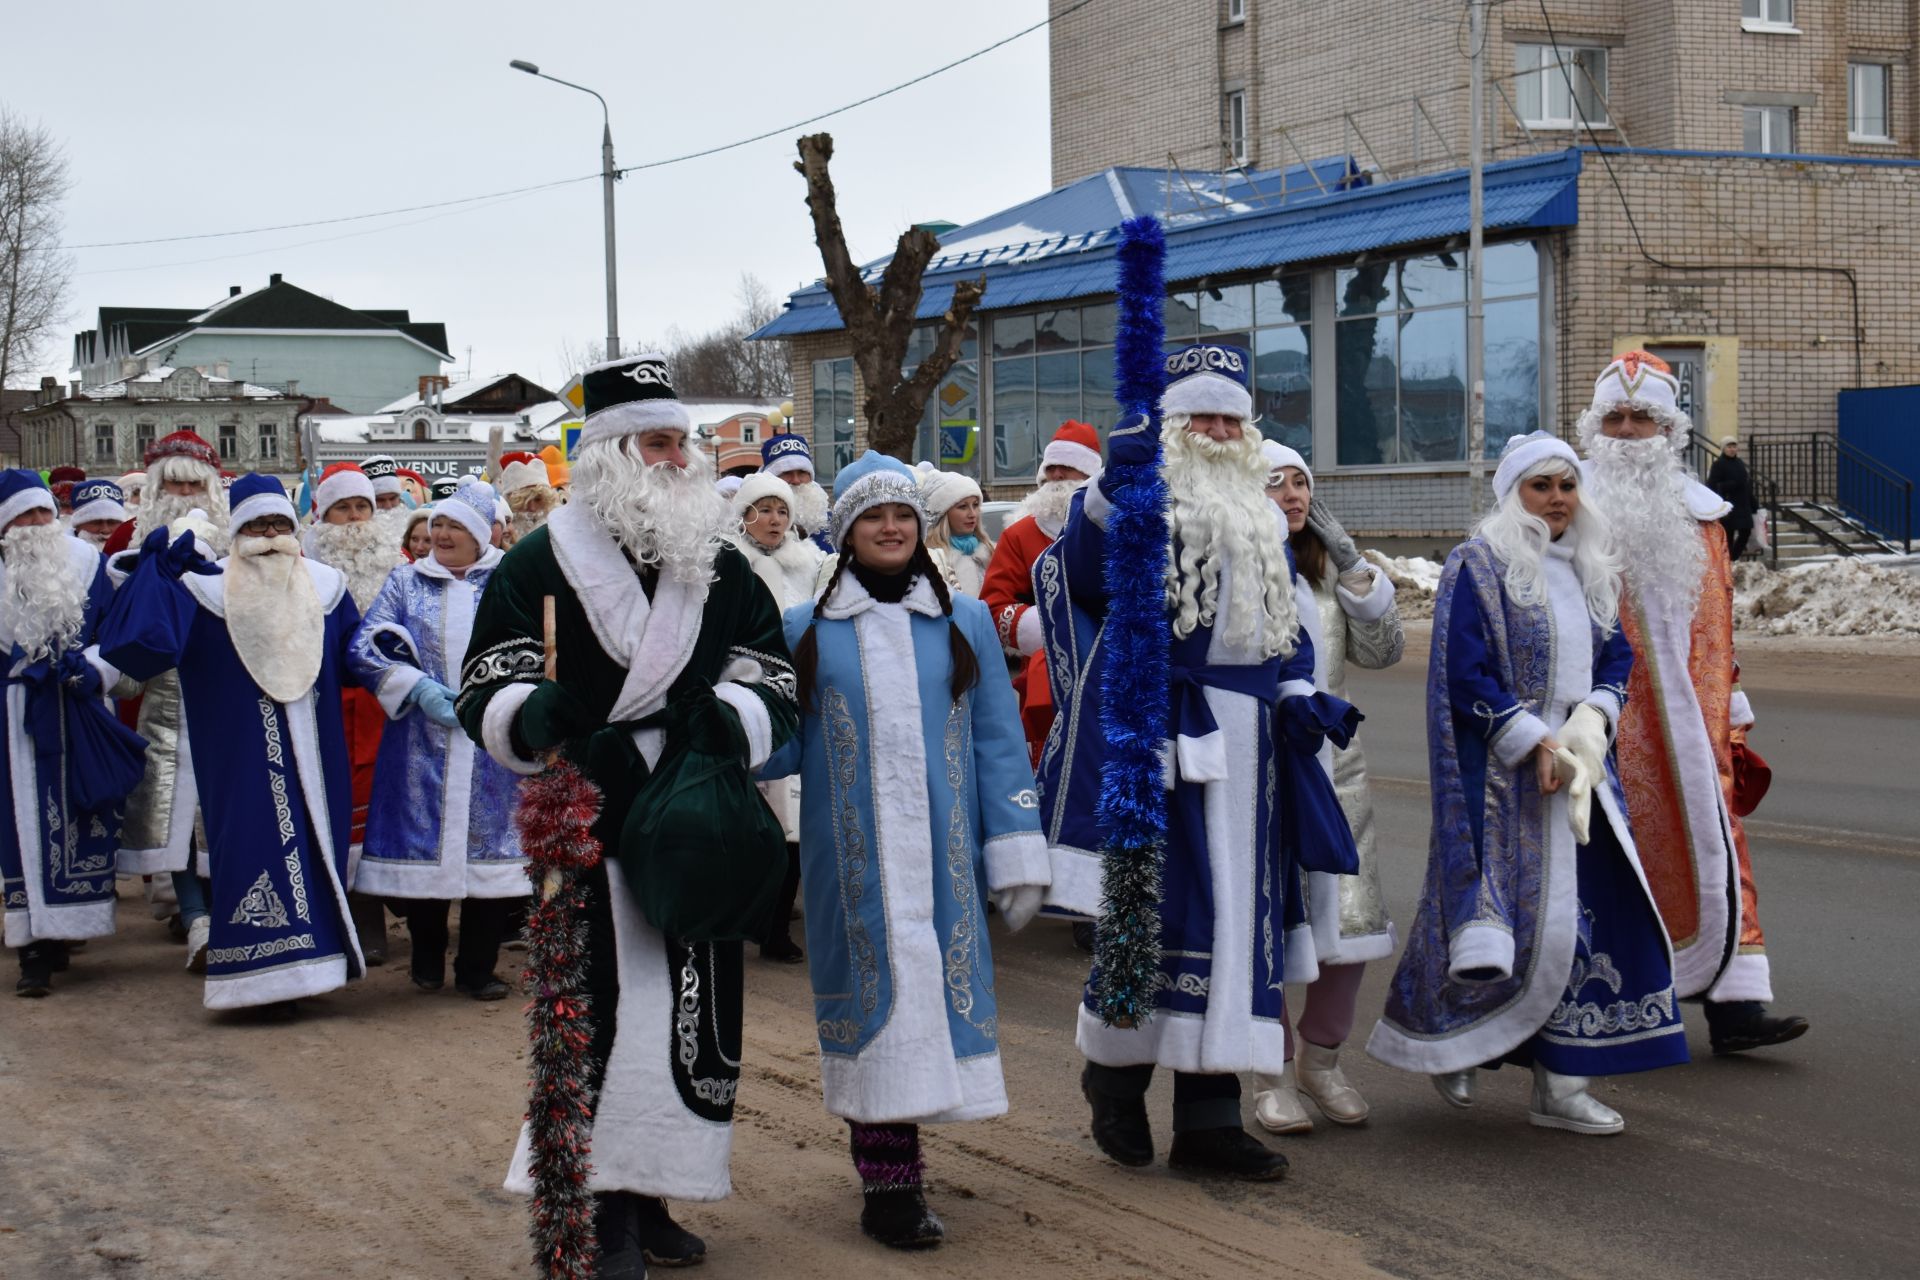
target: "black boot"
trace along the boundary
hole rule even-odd
[[[1193,1172],[1220,1175],[1248,1181],[1274,1181],[1284,1177],[1289,1164],[1285,1156],[1267,1147],[1238,1126],[1222,1128],[1190,1130],[1175,1134],[1169,1157],[1169,1166]]]
[[[1798,1038],[1808,1030],[1810,1024],[1803,1016],[1770,1016],[1764,1003],[1755,1001],[1718,1002],[1706,1001],[1704,1007],[1709,1026],[1711,1050],[1717,1055],[1726,1055],[1784,1043]]]
[[[1093,1082],[1093,1069],[1090,1065],[1082,1071],[1082,1091],[1092,1110],[1091,1131],[1097,1146],[1112,1159],[1123,1166],[1141,1167],[1152,1163],[1154,1151],[1150,1124],[1143,1097],[1122,1098],[1100,1091]]]
[[[40,998],[49,994],[51,989],[52,965],[48,942],[36,942],[19,949],[20,976],[16,984],[16,996],[29,998]]]
[[[706,1250],[704,1240],[673,1221],[663,1198],[637,1195],[634,1199],[634,1221],[639,1242],[646,1263],[672,1268],[693,1266],[703,1262]]]
[[[1074,945],[1080,951],[1090,954],[1094,952],[1096,939],[1095,926],[1091,921],[1079,920],[1071,923],[1071,934]]]
[[[71,962],[71,951],[75,948],[71,942],[57,940],[50,940],[40,945],[46,946],[51,973],[63,973],[69,970]]]
[[[647,1267],[636,1228],[636,1201],[640,1198],[626,1191],[595,1194],[595,1231],[600,1257],[594,1274],[598,1280],[646,1280]]]
[[[851,1124],[850,1143],[856,1169],[862,1180],[864,1202],[861,1218],[862,1232],[883,1245],[899,1249],[919,1249],[937,1246],[944,1240],[944,1226],[924,1202],[923,1169],[917,1126],[909,1124]]]

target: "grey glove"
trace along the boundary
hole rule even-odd
[[[1339,573],[1345,574],[1361,566],[1362,558],[1354,542],[1325,504],[1317,499],[1310,502],[1305,525],[1320,539]]]

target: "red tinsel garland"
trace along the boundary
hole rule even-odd
[[[528,1120],[534,1188],[530,1228],[539,1274],[552,1280],[591,1280],[598,1266],[593,1196],[589,1189],[593,1100],[588,1089],[589,1001],[583,989],[586,946],[585,891],[577,873],[599,863],[602,849],[590,830],[601,809],[601,792],[571,764],[558,757],[547,770],[524,783],[516,819],[535,892],[525,927],[529,959],[523,980],[533,998],[527,1006],[532,1066]]]

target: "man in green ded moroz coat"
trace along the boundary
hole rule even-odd
[[[668,1265],[699,1260],[705,1245],[669,1218],[664,1199],[711,1201],[728,1195],[731,1118],[741,1051],[742,954],[739,942],[686,942],[655,929],[636,906],[633,854],[621,839],[643,817],[634,804],[651,772],[692,731],[697,749],[739,755],[742,770],[758,766],[796,730],[794,675],[775,602],[740,553],[721,539],[730,514],[702,450],[688,447],[689,417],[673,390],[663,356],[647,354],[597,365],[584,374],[585,420],[572,470],[572,500],[507,553],[478,605],[456,709],[467,732],[500,762],[525,775],[539,771],[547,753],[559,749],[600,788],[605,800],[594,832],[607,856],[586,877],[589,938],[586,981],[594,1029],[590,1086],[597,1089],[591,1154],[602,1276],[644,1276],[643,1255]],[[543,601],[555,599],[557,680],[543,678]],[[507,1180],[508,1189],[529,1193],[528,1142],[524,1129]]]

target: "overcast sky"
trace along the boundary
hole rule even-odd
[[[599,171],[600,112],[591,97],[509,69],[513,57],[598,90],[610,104],[617,163],[627,166],[737,140],[841,105],[939,66],[1044,18],[1047,0],[716,0],[676,1],[343,0],[304,6],[184,0],[164,8],[112,0],[84,7],[27,0],[9,6],[1,103],[48,126],[64,141],[75,181],[65,217],[68,244],[148,239],[338,217],[510,189]],[[510,371],[559,384],[563,340],[579,345],[605,334],[600,188],[596,180],[491,204],[259,235],[77,251],[68,320],[42,371],[66,378],[71,331],[93,327],[100,305],[205,306],[278,270],[291,282],[356,308],[408,308],[415,320],[445,322],[459,373]],[[1044,29],[930,81],[816,126],[834,133],[841,213],[857,260],[883,255],[904,225],[939,217],[961,223],[1045,191],[1049,177],[1047,39]],[[628,175],[616,189],[622,343],[720,324],[735,312],[739,274],[752,271],[780,296],[820,276],[790,131],[726,154]]]

